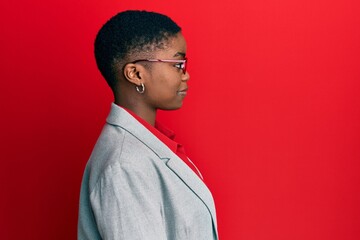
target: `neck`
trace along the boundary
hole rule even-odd
[[[144,120],[153,126],[155,125],[156,113],[156,109],[150,108],[141,104],[131,104],[131,102],[127,101],[123,101],[120,99],[116,99],[115,97],[115,104],[116,104],[127,109],[131,111]]]

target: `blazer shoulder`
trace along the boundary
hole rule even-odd
[[[87,165],[89,173],[89,187],[93,188],[100,177],[102,177],[108,168],[125,168],[129,170],[138,171],[145,170],[149,171],[155,165],[162,161],[155,151],[149,146],[144,143],[144,141],[122,127],[106,124],[103,129],[96,143]]]

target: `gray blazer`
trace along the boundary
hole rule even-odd
[[[203,182],[185,163],[162,142],[127,112],[113,103],[109,116],[85,169],[81,188],[78,227],[78,240],[92,240],[96,239],[117,240],[123,239],[130,240],[207,240],[218,239],[215,207],[211,193]]]

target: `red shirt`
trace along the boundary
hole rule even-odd
[[[160,123],[156,121],[154,126],[153,126],[144,120],[128,109],[121,107],[129,113],[138,121],[145,127],[161,141],[171,150],[187,164],[203,181],[203,178],[200,172],[193,162],[186,156],[185,150],[183,146],[175,141],[174,142],[175,137],[175,133]]]

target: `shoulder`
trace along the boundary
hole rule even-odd
[[[90,189],[93,189],[99,180],[113,181],[117,179],[122,179],[131,177],[133,178],[137,176],[144,179],[151,178],[158,172],[157,168],[164,164],[154,150],[144,143],[142,139],[134,135],[122,127],[106,124],[103,129],[101,134],[95,146],[87,165],[89,173],[89,185]]]

